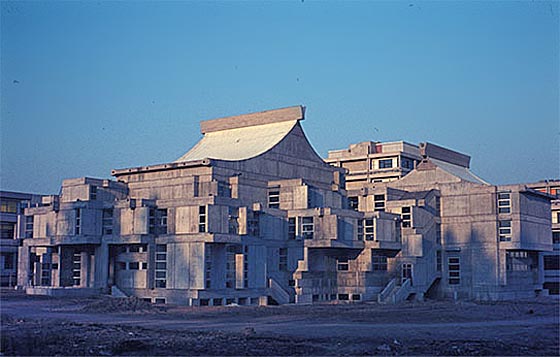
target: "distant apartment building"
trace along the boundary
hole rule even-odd
[[[25,208],[40,202],[42,196],[27,193],[0,191],[0,282],[0,286],[4,287],[11,286],[15,286],[17,281],[17,254],[20,241],[16,237],[16,228],[18,224],[18,215],[22,213]]]
[[[42,199],[42,206],[26,208],[17,235],[24,238],[20,251],[18,282],[29,294],[76,295],[107,293],[136,296],[154,302],[200,305],[311,303],[325,301],[367,301],[394,302],[427,296],[494,300],[533,296],[544,289],[540,253],[552,251],[550,211],[550,196],[522,185],[492,186],[469,171],[470,157],[432,144],[414,145],[399,143],[379,147],[379,143],[366,143],[348,154],[329,157],[330,166],[314,152],[303,131],[304,108],[300,106],[201,122],[202,140],[173,163],[113,170],[116,181],[87,178],[64,180],[60,195]],[[366,166],[349,164],[364,161]]]

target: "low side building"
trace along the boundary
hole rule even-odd
[[[28,193],[5,191],[0,191],[0,223],[1,227],[0,236],[0,286],[5,287],[12,287],[16,285],[17,279],[17,255],[20,242],[16,237],[16,230],[18,218],[18,214],[22,213],[25,207],[39,204],[42,196]]]

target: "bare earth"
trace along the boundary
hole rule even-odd
[[[560,356],[560,331],[559,300],[548,298],[499,303],[445,302],[404,303],[397,305],[380,305],[375,303],[301,306],[273,306],[265,307],[239,306],[194,308],[169,306],[155,306],[133,298],[121,299],[106,297],[86,299],[58,299],[42,297],[28,297],[12,291],[3,291],[0,296],[1,326],[0,352],[4,355],[241,355],[541,355]]]

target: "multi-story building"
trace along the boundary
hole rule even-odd
[[[468,171],[469,157],[429,144],[418,146],[418,156],[400,155],[419,163],[401,180],[386,182],[367,181],[347,187],[344,176],[349,167],[334,167],[322,160],[308,143],[300,123],[304,118],[303,106],[282,109],[201,122],[202,140],[178,160],[165,164],[113,170],[116,181],[85,178],[63,181],[61,195],[45,198],[41,207],[27,208],[18,228],[19,237],[25,237],[20,252],[18,281],[30,294],[91,294],[110,291],[115,294],[134,295],[154,302],[205,305],[374,300],[397,301],[415,296],[420,299],[426,295],[497,299],[533,295],[542,288],[538,253],[552,249],[550,238],[549,196],[522,186],[497,187],[488,184]],[[349,204],[346,188],[352,192]]]
[[[17,254],[19,245],[19,241],[16,237],[16,230],[18,214],[22,213],[24,208],[37,204],[41,201],[41,196],[27,193],[4,191],[0,191],[0,284],[1,287],[15,286],[17,281]]]
[[[548,290],[551,295],[560,296],[560,180],[546,180],[540,182],[528,184],[528,186],[538,191],[546,193],[550,195],[554,198],[551,203],[552,236],[553,244],[553,252],[543,252],[544,282],[544,288]]]

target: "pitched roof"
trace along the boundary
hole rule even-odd
[[[470,171],[469,168],[453,164],[433,158],[429,158],[430,161],[443,170],[454,176],[455,176],[462,180],[479,184],[489,185],[489,183],[483,180]]]
[[[271,149],[287,136],[300,120],[304,120],[304,107],[298,106],[274,110],[201,122],[201,130],[204,136],[195,146],[175,162],[180,162],[207,159],[206,158],[230,161],[246,160],[262,154]]]

